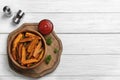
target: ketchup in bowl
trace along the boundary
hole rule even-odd
[[[50,34],[53,30],[53,25],[51,21],[47,19],[43,19],[45,20],[41,20],[38,26],[38,29],[41,34],[46,35]]]

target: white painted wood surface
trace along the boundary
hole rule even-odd
[[[11,70],[8,65],[6,49],[7,45],[6,46],[7,37],[9,33],[17,28],[22,24],[25,22],[27,23],[31,23],[38,22],[43,19],[49,19],[54,23],[55,29],[54,29],[62,41],[63,43],[63,53],[61,59],[61,61],[57,69],[52,73],[38,80],[120,80],[120,0],[0,0],[0,80],[11,80],[15,79],[20,80],[34,80],[33,78],[29,78],[18,74]],[[14,14],[19,10],[17,9],[22,9],[26,14],[24,18],[19,25],[13,25],[11,21],[12,17],[11,18],[7,18],[3,15],[2,8],[6,5],[10,6]]]

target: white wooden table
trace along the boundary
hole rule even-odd
[[[51,74],[39,79],[40,80],[120,80],[120,0],[0,0],[0,80],[34,80],[31,78],[29,78],[18,74],[13,71],[9,68],[7,58],[6,45],[7,37],[9,33],[17,28],[22,24],[25,22],[29,23],[38,22],[43,19],[49,19],[54,23],[55,29],[54,29],[59,37],[60,37],[63,43],[63,48],[64,46],[63,53],[61,59],[61,61],[57,69],[52,73]],[[12,21],[12,17],[8,18],[4,17],[3,15],[2,8],[6,5],[10,6],[15,16],[15,14],[18,10],[19,9],[24,10],[26,14],[24,18],[19,25],[13,25],[11,21]]]

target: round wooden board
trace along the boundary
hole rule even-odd
[[[41,64],[37,67],[34,69],[28,70],[24,70],[20,69],[12,63],[12,62],[9,57],[8,55],[8,59],[10,68],[17,72],[18,73],[19,73],[26,76],[37,78],[37,77],[41,77],[45,75],[54,71],[58,65],[59,64],[62,51],[62,45],[61,41],[57,36],[54,31],[48,35],[42,37],[45,37],[43,38],[51,37],[52,39],[52,43],[49,47],[47,44],[47,55],[49,55],[49,53],[52,57],[52,58],[49,64],[46,64],[44,60],[42,63],[43,64]],[[7,42],[7,53],[8,51],[8,47],[9,43],[12,38],[13,35],[14,37],[14,33],[15,34],[22,30],[26,29],[29,30],[27,29],[31,30],[35,30],[38,31],[37,25],[39,24],[36,23],[26,23],[24,24],[19,28],[9,34]],[[56,48],[60,51],[59,52],[55,54],[54,51],[55,47]]]

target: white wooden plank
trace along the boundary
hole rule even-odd
[[[32,23],[36,22],[36,23],[43,19],[50,19],[53,23],[55,27],[55,31],[58,33],[120,33],[120,14],[118,13],[26,13],[25,17],[24,18],[19,25],[13,25],[12,22],[12,17],[10,18],[5,18],[7,17],[3,16],[3,13],[0,13],[1,17],[0,18],[0,33],[8,33],[14,30],[20,26],[21,24],[26,23]]]
[[[120,35],[118,34],[90,34],[92,35],[88,34],[61,34],[57,35],[59,36],[63,43],[63,54],[92,54],[96,55],[99,54],[97,55],[102,54],[111,54],[115,55],[116,54],[120,54]]]
[[[62,55],[61,57],[61,61],[59,65],[55,71],[51,74],[48,76],[114,76],[112,77],[116,76],[120,76],[120,55]],[[0,65],[1,63],[0,70],[0,76],[20,76],[20,75],[16,73],[9,68],[6,55],[0,55]]]
[[[118,0],[59,0],[61,1],[55,0],[34,0],[36,1],[32,0],[0,0],[0,11],[2,11],[2,6],[9,5],[13,10],[14,11],[18,11],[16,10],[21,9],[25,11],[26,12],[120,12],[120,4],[119,6],[120,1]]]
[[[1,77],[0,75],[0,80],[14,80],[12,79],[17,80],[120,80],[120,77],[86,77],[88,76],[82,77],[84,76],[76,77],[70,76],[64,77],[66,76],[63,77],[59,76],[53,77],[49,76],[51,77],[45,77],[47,76],[44,77],[35,79],[26,77],[17,77],[11,76],[7,76]]]
[[[120,53],[120,34],[58,34],[58,35],[62,41],[63,45],[63,54],[78,54],[87,55],[87,54],[91,55],[95,54],[93,55],[104,55],[102,54],[111,55],[119,55]],[[8,34],[0,34],[0,54],[6,54],[6,48],[7,44],[6,43]]]
[[[86,77],[88,78],[84,77],[69,77],[71,76],[67,77],[58,77],[60,76],[52,77],[46,77],[46,76],[41,78],[37,78],[37,79],[25,77],[19,77],[9,76],[1,77],[0,75],[0,80],[14,80],[12,79],[17,80],[62,80],[60,79],[65,80],[84,80],[95,79],[93,78],[95,77],[91,78]],[[116,79],[115,77],[114,79]],[[110,80],[110,79],[109,78],[109,80]]]

